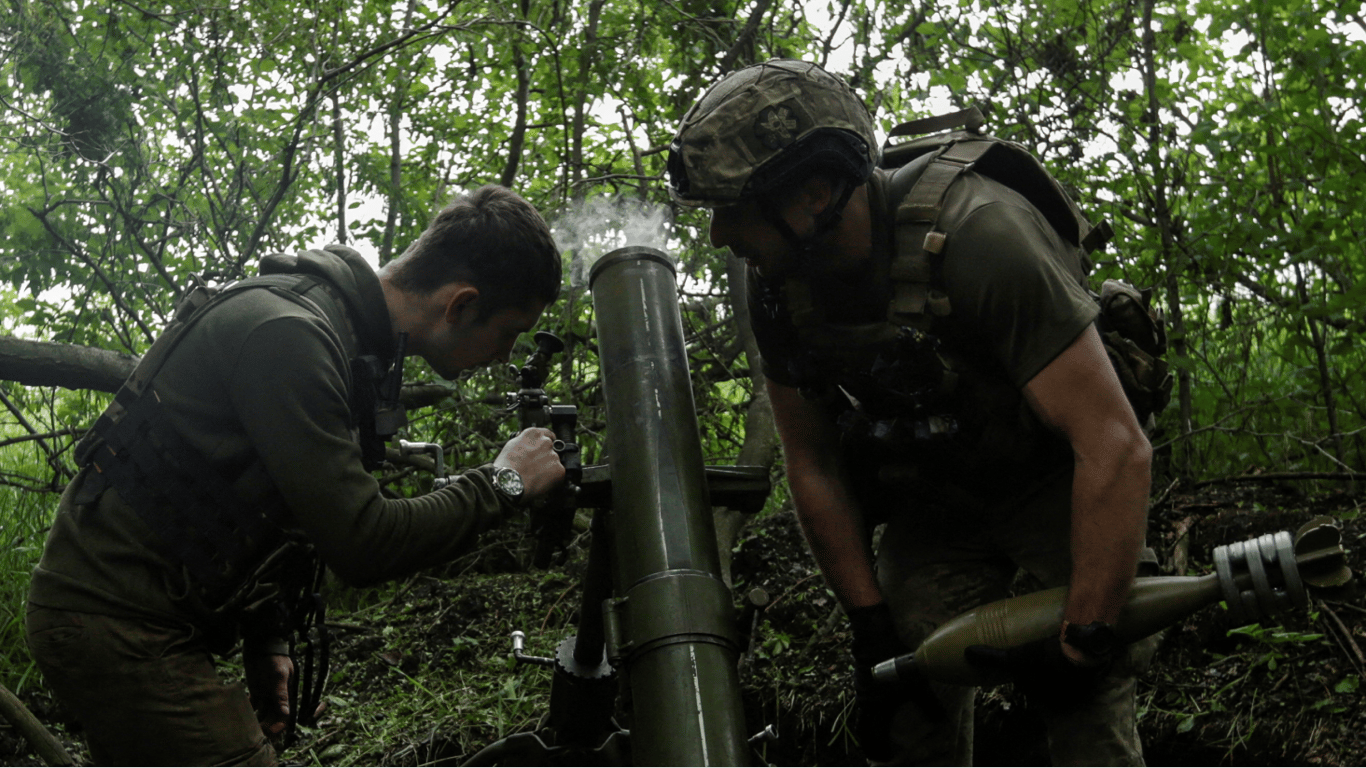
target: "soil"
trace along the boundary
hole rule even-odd
[[[585,536],[567,550],[566,560],[545,571],[526,572],[520,565],[529,543],[513,531],[483,540],[477,553],[438,573],[424,574],[386,592],[337,590],[330,596],[332,643],[328,707],[316,727],[300,729],[300,739],[281,755],[283,762],[299,764],[457,764],[499,737],[534,728],[548,703],[549,671],[509,661],[508,633],[516,627],[528,633],[527,653],[549,656],[557,642],[574,631]],[[1139,681],[1139,729],[1150,765],[1366,765],[1366,722],[1358,690],[1366,661],[1366,606],[1359,595],[1335,594],[1276,618],[1280,627],[1234,632],[1224,608],[1209,606],[1166,632],[1152,667]],[[866,765],[847,725],[852,705],[847,625],[815,567],[790,511],[752,520],[735,551],[733,568],[741,632],[750,636],[739,666],[748,726],[754,733],[772,725],[779,737],[759,747],[759,758],[773,765]],[[1213,547],[1281,530],[1294,530],[1318,514],[1339,519],[1354,572],[1366,525],[1358,516],[1363,500],[1340,493],[1308,499],[1286,485],[1214,485],[1165,495],[1153,510],[1150,543],[1159,550],[1166,575],[1184,563],[1184,573],[1210,572]],[[978,693],[975,757],[979,765],[1047,765],[1043,727],[1021,694],[1004,685]],[[31,688],[21,698],[78,756],[85,757],[78,724],[42,690]],[[37,765],[37,758],[14,731],[0,726],[0,765]],[[766,605],[757,609],[745,596],[758,586],[767,594]],[[224,664],[225,677],[241,675],[236,665]]]

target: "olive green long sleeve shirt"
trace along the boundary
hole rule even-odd
[[[385,498],[375,478],[363,469],[349,406],[349,360],[354,351],[389,353],[393,334],[378,278],[355,254],[309,251],[300,258],[301,269],[325,278],[351,307],[349,328],[335,329],[327,318],[267,289],[244,290],[211,308],[185,335],[152,381],[165,415],[178,433],[250,503],[283,498],[286,525],[300,531],[314,544],[328,566],[346,582],[365,585],[398,577],[455,557],[510,508],[491,483],[487,467],[465,472],[447,488],[413,499]],[[32,605],[91,613],[138,616],[197,622],[177,599],[186,592],[185,576],[135,511],[109,489],[93,504],[75,504],[75,492],[91,469],[85,469],[64,495],[41,561],[34,574],[30,594]]]

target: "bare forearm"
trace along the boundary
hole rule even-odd
[[[1069,623],[1088,624],[1095,621],[1116,622],[1130,590],[1146,532],[1146,508],[1150,486],[1151,448],[1135,417],[1094,326],[1086,329],[1058,356],[1025,385],[1024,396],[1041,421],[1069,440],[1075,458],[1071,526],[1072,575],[1064,617]]]
[[[803,399],[797,391],[768,380],[768,387],[778,430],[785,452],[788,479],[796,505],[799,522],[825,579],[845,609],[867,606],[881,601],[860,511],[849,491],[840,463],[837,436],[829,419],[816,405]]]
[[[862,519],[857,507],[841,485],[833,485],[808,479],[789,479],[797,502],[798,519],[815,558],[828,584],[842,605],[847,609],[872,605],[881,601],[882,597],[877,585]]]
[[[1146,531],[1146,508],[1150,488],[1151,450],[1147,441],[1140,435],[1125,442],[1124,448],[1092,457],[1078,455],[1074,474],[1071,543],[1073,568],[1065,616],[1069,623],[1086,624],[1095,621],[1116,622],[1132,586]]]

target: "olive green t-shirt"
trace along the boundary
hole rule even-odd
[[[377,276],[361,259],[309,251],[354,308],[352,329],[338,329],[307,307],[264,288],[246,289],[214,306],[189,329],[152,382],[167,421],[223,477],[234,478],[238,495],[248,503],[283,498],[286,526],[303,531],[333,571],[349,583],[368,584],[395,578],[452,558],[510,507],[493,486],[486,469],[466,471],[450,487],[409,500],[383,497],[377,479],[362,467],[360,449],[350,427],[348,346],[367,352],[392,333]],[[76,504],[75,493],[89,469],[85,469],[64,495],[30,588],[31,604],[90,613],[181,619],[194,623],[202,617],[186,616],[176,597],[186,591],[182,572],[155,543],[155,535],[134,511],[108,490],[93,504]]]
[[[983,175],[968,170],[948,189],[937,229],[949,233],[933,285],[949,297],[951,313],[934,321],[931,331],[969,374],[957,397],[979,397],[991,415],[944,446],[927,446],[917,458],[947,482],[968,487],[969,496],[993,496],[979,488],[988,477],[994,485],[1015,486],[1041,474],[1064,469],[1071,460],[1066,444],[1040,426],[1023,401],[1022,388],[1076,339],[1096,318],[1099,308],[1084,287],[1080,250],[1063,239],[1036,208],[1019,193]],[[813,300],[831,322],[862,323],[885,318],[892,286],[885,280],[867,278],[891,261],[893,247],[886,196],[889,187],[908,188],[895,174],[918,173],[918,167],[876,172],[870,183],[870,204],[874,213],[874,255],[863,274],[813,281]],[[752,268],[748,273],[751,319],[767,376],[778,384],[802,388],[806,353],[788,316],[763,295],[775,296]],[[1011,447],[1039,445],[1039,450],[1019,451]]]

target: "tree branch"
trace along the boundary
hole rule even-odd
[[[93,390],[114,393],[133,371],[138,361],[138,356],[91,347],[21,339],[0,335],[0,379],[12,381],[28,386],[54,386],[74,390]]]
[[[54,451],[44,438],[40,437],[38,432],[27,419],[20,408],[0,390],[0,402],[9,410],[19,423],[23,427],[33,436],[41,449],[46,455],[47,461],[57,475],[53,480],[53,486],[63,476],[74,477],[74,473],[61,463],[58,453]]]
[[[88,427],[68,427],[43,433],[30,434],[30,435],[0,440],[0,447],[4,447],[17,444],[38,440],[43,440],[58,437],[81,435],[88,431]]]
[[[1280,308],[1285,309],[1293,307],[1295,303],[1275,293],[1245,273],[1239,272],[1232,272],[1235,281],[1263,300]],[[1324,316],[1319,319],[1323,322],[1339,330],[1350,330],[1356,325],[1352,320]]]
[[[763,16],[771,5],[772,0],[758,0],[745,25],[723,57],[719,66],[719,72],[724,73],[730,71],[745,49],[753,39],[762,20]],[[744,57],[748,59],[753,57]]]
[[[140,357],[93,347],[22,339],[0,335],[0,380],[13,381],[25,386],[56,387],[73,390],[90,390],[115,393],[135,368]],[[451,389],[438,384],[415,384],[402,387],[399,399],[409,408],[414,409],[432,406],[451,396]],[[501,404],[505,401],[500,394],[487,400],[491,404]],[[65,430],[44,437],[68,434]]]
[[[1361,480],[1366,479],[1366,473],[1348,472],[1286,472],[1284,473],[1245,474],[1197,482],[1193,487],[1201,487],[1216,484],[1243,482],[1276,482],[1288,480]]]
[[[109,291],[111,296],[121,311],[138,325],[150,343],[156,336],[136,312],[126,304],[120,292],[110,277],[84,250],[63,236],[46,217],[51,209],[45,210],[41,212],[31,207],[26,206],[27,210],[40,221],[49,234],[64,245],[72,253],[76,255],[92,269]]]

